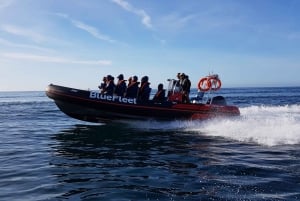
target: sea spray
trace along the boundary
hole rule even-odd
[[[252,106],[244,108],[241,108],[241,115],[239,118],[229,119],[215,119],[210,121],[206,121],[201,128],[192,128],[192,130],[199,129],[203,134],[203,131],[206,135],[215,136],[219,136],[229,138],[240,141],[245,142],[254,142],[260,144],[269,146],[291,144],[296,144],[300,143],[300,105],[292,105],[290,106]]]
[[[252,106],[241,108],[241,116],[232,118],[219,118],[203,121],[174,121],[170,122],[148,121],[140,121],[128,122],[130,126],[138,129],[149,130],[175,130],[182,131],[183,134],[192,131],[201,135],[225,137],[226,138],[243,142],[250,142],[268,146],[295,144],[300,144],[300,105],[287,105],[283,106]]]

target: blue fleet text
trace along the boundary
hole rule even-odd
[[[90,94],[89,98],[94,99],[105,100],[113,102],[126,103],[133,104],[137,104],[136,99],[137,98],[128,98],[119,96],[115,96],[114,94],[114,96],[98,93],[100,92],[91,91]]]

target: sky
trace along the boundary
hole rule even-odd
[[[115,77],[122,73],[127,78],[136,74],[140,78],[147,75],[153,89],[160,83],[166,84],[167,78],[175,78],[178,71],[187,74],[192,82],[192,87],[196,87],[199,79],[210,74],[219,74],[223,87],[257,87],[300,86],[300,0],[162,0],[49,0],[0,0],[0,91],[26,91],[45,90],[49,83],[82,89],[96,89],[104,76],[109,74]]]

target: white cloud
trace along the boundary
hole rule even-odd
[[[39,62],[58,63],[62,63],[77,64],[96,65],[111,65],[112,62],[108,60],[78,60],[68,59],[60,57],[45,56],[32,54],[22,53],[2,53],[0,56],[1,56],[5,58],[21,60],[26,60],[35,62]]]
[[[14,43],[9,41],[2,38],[0,38],[0,44],[11,47],[24,48],[32,49],[40,51],[45,51],[49,52],[52,51],[52,50],[45,48],[32,45],[22,44]]]
[[[89,25],[83,23],[79,21],[72,20],[72,24],[78,28],[88,32],[89,33],[96,38],[98,38],[98,39],[113,43],[116,42],[116,41],[110,38],[110,37],[100,33],[96,28]]]
[[[28,38],[33,41],[39,43],[47,40],[48,39],[44,36],[38,33],[33,31],[30,29],[23,28],[12,25],[2,25],[0,28],[1,29],[6,32],[11,34]]]
[[[139,9],[135,8],[127,2],[123,0],[110,0],[115,3],[121,7],[125,10],[126,10],[137,15],[142,18],[142,23],[148,28],[152,28],[151,19],[151,18],[143,9]]]
[[[110,39],[112,38],[99,32],[97,28],[86,24],[82,22],[77,20],[71,19],[68,15],[60,13],[56,13],[57,16],[64,18],[68,20],[76,27],[87,32],[93,36],[98,39],[112,43],[114,43],[117,41],[112,39]]]
[[[190,22],[191,23],[198,20],[196,20],[198,16],[197,14],[190,14],[185,16],[181,16],[177,13],[172,13],[170,14],[165,16],[161,18],[161,27],[165,28],[163,29],[168,29],[172,31],[178,31],[186,27],[188,27],[190,26]],[[195,29],[197,28],[196,26]]]

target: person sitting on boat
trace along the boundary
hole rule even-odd
[[[126,80],[124,80],[124,78],[123,74],[121,74],[117,77],[118,79],[118,80],[117,84],[115,88],[115,93],[117,96],[121,96],[121,97],[125,96],[125,94],[127,86],[126,84]]]
[[[97,87],[100,89],[100,93],[104,93],[106,88],[107,77],[104,76],[102,80],[102,83]]]
[[[110,95],[112,96],[114,92],[115,88],[114,79],[114,77],[110,75],[108,75],[107,78],[106,87],[104,93],[105,94]]]
[[[130,76],[128,79],[128,87],[130,85],[132,81],[132,77]]]
[[[138,91],[139,87],[138,77],[137,76],[133,76],[132,81],[129,82],[127,88],[126,93],[126,97],[129,98],[137,98]]]
[[[163,85],[161,82],[158,86],[158,89],[156,93],[153,98],[153,101],[156,103],[161,103],[165,101],[165,90],[163,89]]]
[[[143,101],[141,102],[145,102],[149,101],[150,93],[151,92],[150,83],[148,81],[148,76],[144,76],[143,78],[142,76],[141,83],[141,87],[139,88],[138,95],[138,100]]]
[[[183,103],[188,103],[190,102],[189,97],[190,90],[191,84],[191,83],[187,74],[186,76],[183,72],[181,75],[181,84],[183,97],[182,98]]]

